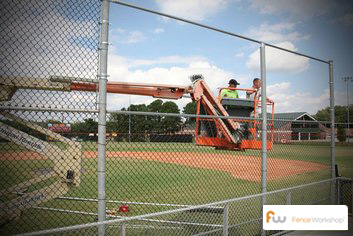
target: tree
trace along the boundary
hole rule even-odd
[[[151,112],[159,112],[157,113],[161,112],[163,103],[164,102],[160,99],[158,99],[154,101],[147,106],[148,110]]]
[[[149,116],[147,120],[150,133],[151,132],[158,133],[163,132],[162,123],[162,116]],[[163,109],[163,101],[159,99],[154,101],[147,106],[149,112],[152,112],[161,113]]]
[[[186,105],[183,109],[183,113],[186,114],[196,114],[197,112],[197,103],[196,101],[192,101],[187,104]],[[196,121],[195,117],[188,117],[187,119],[186,117],[186,121],[185,123],[187,124],[191,124],[195,122]]]
[[[337,131],[337,138],[339,141],[340,142],[345,142],[346,140],[346,132],[344,127],[342,126],[338,126]]]
[[[181,128],[181,117],[165,116],[166,117],[162,117],[162,121],[161,122],[163,131],[167,133],[174,133],[180,130]],[[171,101],[167,101],[162,104],[162,107],[161,112],[164,113],[175,113],[179,114],[180,112],[178,107],[177,104]]]
[[[91,118],[87,119],[83,119],[85,120],[82,122],[76,122],[71,125],[71,131],[74,133],[81,133],[77,136],[79,137],[88,140],[86,139],[90,139],[88,134],[90,133],[94,133],[94,134],[98,133],[98,122]]]
[[[107,123],[107,128],[108,132],[114,132],[123,133],[127,133],[128,131],[129,126],[128,125],[129,119],[128,115],[116,113],[112,113],[109,118],[108,122]],[[126,108],[122,108],[121,111],[126,111]]]
[[[314,116],[315,119],[319,121],[329,121],[330,119],[330,111],[329,107],[322,109],[317,112]]]
[[[336,106],[335,107],[335,122],[340,123],[346,123],[348,122],[347,117],[347,106],[342,106],[338,105]],[[330,121],[331,119],[330,111],[330,107],[326,107],[326,108],[319,110],[313,117],[319,121]],[[350,118],[351,116],[353,120],[353,105],[350,105],[349,108]]]
[[[154,116],[136,115],[120,114],[116,113],[111,115],[107,124],[108,128],[111,132],[128,133],[129,129],[129,122],[131,128],[130,132],[134,134],[143,133],[164,133],[177,132],[181,127],[181,118],[179,117],[159,116],[161,115]],[[177,104],[171,101],[165,102],[159,99],[146,106],[145,104],[131,105],[127,109],[122,107],[121,111],[140,111],[145,112],[168,113],[178,113],[179,115],[179,110]]]
[[[131,133],[144,133],[148,131],[149,129],[147,119],[148,121],[148,117],[143,115],[132,115],[127,115],[127,116],[129,120],[129,116],[130,116],[130,121]],[[131,106],[127,109],[130,111],[148,112],[148,109],[146,105],[144,104],[139,104],[137,105],[129,105]],[[127,124],[127,127],[129,127],[129,124]]]

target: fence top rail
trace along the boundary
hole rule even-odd
[[[107,113],[114,114],[114,113],[118,114],[135,115],[142,115],[151,116],[149,115],[156,116],[176,116],[180,117],[201,118],[212,118],[233,119],[253,120],[257,120],[261,121],[263,119],[261,118],[248,117],[234,116],[224,116],[204,115],[188,114],[168,113],[145,112],[141,111],[127,111],[111,110],[107,110]],[[276,121],[285,122],[306,123],[324,123],[331,124],[331,121],[327,121],[307,120],[302,120],[282,119],[273,119],[268,117],[266,121]],[[339,124],[341,123],[336,123]]]
[[[54,108],[36,107],[24,107],[4,106],[0,106],[0,111],[5,111],[3,110],[10,111],[20,111],[45,112],[64,112],[83,113],[98,113],[99,111],[95,109],[72,109],[58,108]]]
[[[129,111],[111,110],[107,110],[107,114],[115,114],[134,115],[157,116],[167,116],[178,117],[201,118],[217,118],[228,119],[251,120],[257,120],[261,122],[262,118],[247,117],[233,116],[223,116],[203,115],[189,114],[167,113],[148,112],[138,111]],[[74,109],[56,108],[34,107],[24,107],[4,106],[0,106],[0,110],[13,111],[30,111],[37,112],[35,111],[42,112],[64,112],[85,113],[98,113],[99,111],[95,109]],[[331,124],[331,121],[304,120],[280,119],[274,119],[267,117],[267,121],[287,122],[298,123],[312,123]],[[348,123],[334,123],[337,125],[347,125]],[[353,125],[353,123],[349,123],[349,124]]]
[[[116,219],[99,222],[84,224],[70,226],[33,232],[23,234],[19,234],[22,236],[39,235],[57,233],[70,231],[89,228],[107,224],[113,224],[125,222],[134,220],[138,220],[147,218],[154,217],[171,214],[179,213],[192,210],[215,206],[219,205],[223,205],[236,202],[253,198],[261,197],[266,195],[275,194],[283,192],[286,192],[297,189],[325,183],[335,181],[341,179],[349,180],[353,181],[353,179],[337,177],[338,178],[333,178],[315,182],[296,186],[282,189],[276,190],[269,192],[262,193],[240,197],[209,203],[199,205],[176,209],[159,212],[151,213],[143,215],[134,216]]]
[[[225,34],[239,38],[256,43],[260,44],[263,43],[267,46],[294,54],[312,59],[329,65],[330,61],[325,60],[315,57],[302,53],[294,51],[284,48],[268,43],[263,42],[249,37],[238,34],[220,29],[218,28],[203,24],[193,21],[179,17],[164,13],[153,10],[139,6],[117,0],[111,0],[112,3],[115,3],[124,6],[143,11],[173,19],[187,23],[194,25],[224,34]]]

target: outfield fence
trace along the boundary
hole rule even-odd
[[[118,1],[96,0],[82,2],[73,0],[57,1],[38,0],[34,1],[7,0],[0,3],[1,40],[0,45],[3,58],[0,63],[0,232],[1,236],[39,231],[33,234],[68,232],[73,234],[102,235],[118,234],[125,235],[203,235],[222,233],[228,235],[278,234],[261,230],[261,205],[268,204],[344,204],[352,208],[352,181],[338,175],[352,177],[352,147],[343,141],[342,129],[346,124],[335,124],[334,113],[333,62],[292,51],[227,31]],[[126,109],[116,110],[107,109],[108,52],[109,8],[112,4],[139,10],[167,17],[226,35],[251,41],[259,45],[262,88],[262,95],[266,98],[266,48],[273,48],[309,58],[329,66],[330,114],[328,121],[318,121],[307,113],[296,113],[289,117],[285,114],[273,116],[263,98],[259,117],[196,115],[192,112],[182,112],[176,104],[161,99],[148,104],[133,104]],[[216,143],[211,147],[199,141],[204,137],[219,138],[217,122],[230,121],[239,123],[241,134],[232,134],[233,139],[253,140],[258,144],[250,149],[227,150]],[[79,89],[87,83],[95,84],[96,89],[83,91]],[[336,154],[340,162],[336,165]],[[181,98],[189,101],[190,97]]]

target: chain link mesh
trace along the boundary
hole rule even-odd
[[[97,148],[98,132],[96,92],[74,91],[72,83],[97,82],[100,1],[43,1],[6,1],[0,3],[1,42],[0,77],[1,81],[0,106],[1,186],[0,193],[1,217],[0,234],[5,235],[29,232],[97,221]],[[107,220],[152,213],[181,208],[255,194],[261,192],[262,162],[261,146],[237,151],[198,145],[197,137],[217,137],[217,125],[213,117],[204,117],[198,127],[194,118],[183,114],[160,115],[154,109],[145,114],[138,114],[126,110],[117,112],[109,112],[107,116],[106,181]],[[330,135],[329,123],[317,121],[307,114],[278,114],[273,118],[268,114],[267,140],[270,144],[267,156],[267,190],[271,191],[324,180],[331,179]],[[229,235],[261,235],[261,197],[254,197],[239,201],[154,217],[107,225],[107,235],[119,234],[136,235],[220,235],[224,232],[227,218]],[[328,182],[269,195],[266,199],[267,204],[331,204],[332,183]],[[337,163],[346,167],[339,170],[343,176],[352,177],[352,168],[348,159],[353,153],[350,145],[341,144],[337,146]],[[337,203],[347,205],[352,213],[352,181],[343,179],[338,182]],[[252,139],[261,143],[262,134],[261,118],[254,125],[239,118],[244,139]],[[94,227],[67,233],[74,235],[97,235],[97,229]],[[265,232],[269,235],[279,232]],[[255,132],[247,132],[251,127]]]
[[[338,181],[338,204],[342,205],[346,205],[348,208],[348,212],[352,217],[353,213],[353,180],[351,179],[343,178]]]
[[[94,215],[72,213],[78,211],[96,211],[96,205],[89,202],[73,202],[60,198],[69,196],[82,197],[96,197],[96,181],[93,177],[95,170],[90,168],[85,162],[81,162],[83,136],[97,132],[96,114],[84,111],[97,110],[97,92],[71,91],[67,84],[73,80],[79,81],[83,78],[97,82],[100,1],[76,1],[72,0],[56,1],[33,0],[29,1],[12,1],[6,0],[0,2],[0,49],[1,53],[0,68],[0,107],[9,109],[0,111],[1,183],[1,223],[0,234],[5,235],[34,231],[95,221]],[[71,112],[72,108],[84,112]]]
[[[341,178],[333,180],[321,181],[305,185],[288,188],[284,190],[275,191],[264,195],[258,195],[248,196],[241,198],[230,199],[225,203],[214,203],[204,206],[191,209],[186,206],[181,207],[189,209],[178,209],[177,212],[159,212],[154,216],[150,215],[140,216],[139,219],[125,219],[120,216],[110,216],[110,221],[103,222],[106,227],[107,235],[164,235],[168,234],[173,235],[262,235],[262,201],[265,198],[267,204],[285,205],[296,204],[305,205],[320,204],[324,205],[331,204],[331,199],[326,197],[330,194],[332,184],[343,181],[352,183],[351,179]],[[69,233],[82,235],[90,229],[94,232],[96,226],[80,225],[85,228],[68,230]],[[282,231],[266,231],[264,235],[280,235],[286,232]]]

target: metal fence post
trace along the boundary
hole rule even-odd
[[[337,188],[337,205],[340,205],[340,197],[341,187],[341,183],[340,179],[337,179],[336,182],[337,186],[336,190]]]
[[[330,105],[331,125],[331,177],[332,179],[336,177],[335,169],[336,161],[335,139],[335,118],[334,97],[334,77],[333,66],[333,62],[331,59],[329,62],[329,77],[330,97]],[[336,185],[334,180],[331,186],[331,204],[335,204],[335,199]]]
[[[106,209],[105,174],[106,139],[106,101],[107,93],[106,95],[107,73],[108,49],[109,18],[109,0],[102,0],[101,7],[101,28],[100,35],[99,58],[99,75],[98,73],[99,81],[99,106],[98,129],[98,222],[105,221],[106,217]],[[105,235],[105,225],[99,225],[98,230],[98,234],[101,236]]]
[[[286,205],[291,205],[291,200],[292,196],[291,191],[288,191],[286,201]]]
[[[126,234],[126,225],[124,222],[121,226],[120,231],[120,236],[125,236]]]
[[[228,203],[224,206],[223,219],[223,236],[228,236],[229,234],[229,203]]]
[[[267,98],[266,91],[267,87],[266,82],[266,74],[265,53],[265,44],[261,42],[260,51],[260,59],[261,81],[261,99],[262,127],[262,170],[261,183],[262,193],[266,193],[267,191]],[[262,195],[262,206],[266,204],[266,195]],[[264,236],[265,232],[262,228],[262,236],[263,234]]]

